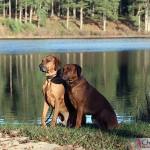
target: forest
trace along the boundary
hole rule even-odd
[[[148,33],[150,30],[150,4],[149,0],[0,0],[0,23],[4,26],[8,28],[13,32],[21,32],[23,27],[28,30],[35,27],[39,28],[42,27],[46,27],[53,17],[55,21],[59,21],[60,19],[64,21],[62,25],[65,27],[65,31],[70,29],[70,22],[75,22],[81,32],[84,28],[84,25],[92,23],[101,28],[103,32],[107,32],[107,24],[110,22],[118,24],[125,24],[129,28],[137,32]],[[59,26],[58,29],[59,31]]]

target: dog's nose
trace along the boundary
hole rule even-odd
[[[41,64],[39,66],[41,72],[42,70],[42,66],[44,65]]]
[[[69,76],[63,74],[62,79],[67,81],[68,79],[69,81]]]
[[[48,69],[44,66],[42,65],[44,64],[41,64],[39,65],[40,71],[47,73],[48,71]]]

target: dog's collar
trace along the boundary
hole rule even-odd
[[[73,81],[68,81],[68,83],[72,86],[76,84],[82,77],[79,77],[79,78]]]
[[[51,80],[53,78],[57,76],[57,74],[55,74],[53,75],[45,77],[48,79],[46,80]]]

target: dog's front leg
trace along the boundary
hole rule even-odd
[[[84,111],[82,106],[78,106],[77,109],[77,115],[76,124],[75,128],[79,128],[81,125],[83,115],[83,111]]]
[[[46,126],[45,120],[46,118],[46,116],[48,112],[49,106],[46,101],[47,100],[44,100],[44,104],[42,117],[41,120],[42,126]]]
[[[56,98],[55,103],[54,115],[53,115],[51,127],[54,127],[57,121],[58,113],[59,115],[60,106],[59,99],[57,99]]]

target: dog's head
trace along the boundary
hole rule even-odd
[[[82,69],[79,65],[75,64],[68,64],[64,66],[63,70],[63,74],[62,78],[67,81],[72,82],[76,80],[80,77]]]
[[[56,56],[48,55],[50,56],[47,56],[42,59],[42,63],[39,65],[40,71],[44,72],[48,74],[55,72],[58,72],[60,70],[61,66],[61,64],[58,58],[54,57]]]

